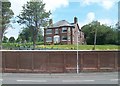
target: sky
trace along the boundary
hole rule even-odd
[[[120,0],[43,0],[43,1],[46,5],[45,7],[46,11],[50,11],[49,10],[53,13],[52,14],[50,17],[53,19],[53,23],[54,23],[61,20],[65,20],[71,23],[73,22],[74,17],[77,17],[78,19],[78,23],[81,28],[82,26],[91,22],[94,20],[96,20],[100,22],[101,24],[105,24],[111,26],[115,26],[116,22],[117,24],[118,18],[118,1]],[[19,15],[22,9],[22,7],[27,1],[31,1],[29,0],[9,0],[11,3],[11,8],[13,11],[15,15],[13,16],[15,17]],[[16,23],[12,24],[14,28],[12,29],[13,28],[9,28],[8,27],[7,34],[5,34],[8,38],[12,36],[16,38],[17,38],[19,33],[21,30],[22,26],[21,26]]]

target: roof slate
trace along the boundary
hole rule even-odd
[[[72,23],[70,23],[65,20],[60,20],[62,21],[59,21],[53,24],[54,25],[48,28],[60,27],[67,26],[74,27],[74,24]]]

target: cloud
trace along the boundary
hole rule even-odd
[[[115,26],[115,25],[117,22],[117,20],[113,20],[108,18],[105,18],[97,19],[94,12],[89,12],[86,16],[85,20],[81,22],[79,22],[79,26],[81,27],[92,22],[92,21],[96,21],[96,19],[99,23],[100,21],[100,24],[104,24],[110,26]]]
[[[43,0],[43,1],[46,5],[45,4],[45,8],[48,12],[48,10],[54,11],[58,8],[63,7],[65,7],[69,5],[69,0]],[[11,8],[15,14],[15,15],[19,15],[19,14],[21,11],[22,10],[22,6],[28,2],[26,1],[31,1],[29,0],[19,0],[21,1],[15,0],[9,0],[11,3]]]
[[[105,9],[108,10],[113,7],[116,2],[118,2],[118,0],[79,0],[82,1],[82,4],[85,5],[97,4],[101,6]]]
[[[98,19],[98,20],[101,24],[105,24],[109,26],[115,26],[115,25],[117,22],[117,20],[107,19],[108,18],[104,19]]]
[[[80,27],[81,27],[93,21],[94,19],[95,21],[95,13],[93,12],[89,12],[88,14],[87,12],[86,19],[85,17],[84,21],[80,22],[78,22]]]
[[[101,2],[101,4],[104,8],[109,10],[109,9],[113,7],[115,1],[114,0],[110,1],[112,0],[105,0]]]
[[[87,15],[87,21],[90,22],[94,20],[95,18],[95,13],[93,12],[89,12]]]
[[[69,5],[69,0],[43,0],[44,3],[46,3],[46,8],[45,6],[46,10],[48,10],[55,11],[56,9],[61,7],[65,7]]]
[[[21,10],[22,10],[22,6],[28,2],[26,1],[30,1],[28,0],[19,0],[21,1],[15,0],[9,0],[11,3],[11,8],[13,11],[15,15],[15,16],[20,14]]]

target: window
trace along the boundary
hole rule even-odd
[[[62,41],[67,41],[67,36],[62,36]]]
[[[68,33],[72,32],[71,31],[71,28],[69,26],[68,28]]]
[[[59,30],[57,29],[55,29],[55,34],[58,34],[59,32]]]
[[[73,36],[73,40],[74,42],[74,38]]]
[[[66,33],[67,32],[67,28],[65,27],[62,28],[62,33]]]
[[[47,37],[46,40],[46,42],[52,42],[52,37]]]
[[[52,34],[52,29],[47,29],[46,32],[46,34]]]
[[[69,35],[68,38],[69,42],[71,39],[71,37]]]

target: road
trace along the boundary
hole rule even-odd
[[[118,73],[116,72],[103,72],[101,73],[86,73],[72,74],[68,73],[70,74],[37,74],[25,73],[27,74],[23,73],[25,74],[21,73],[17,74],[13,73],[6,73],[2,74],[2,79],[1,77],[0,82],[2,82],[2,84],[118,84]]]

